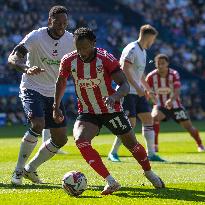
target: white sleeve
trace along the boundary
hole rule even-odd
[[[37,30],[33,30],[33,31],[26,35],[24,38],[19,44],[23,44],[24,46],[28,51],[29,53],[35,45],[38,41],[37,42],[38,34],[37,36],[38,32]]]
[[[127,49],[123,51],[120,61],[128,62],[129,63],[133,64],[135,60],[135,57],[134,48],[132,49]]]

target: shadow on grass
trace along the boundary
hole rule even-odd
[[[182,165],[180,164],[187,165],[191,165],[189,164],[197,165],[201,165],[205,166],[205,163],[201,162],[181,162],[183,161],[179,162],[181,161],[177,162],[178,161],[174,162],[168,161],[166,162],[162,162],[165,164],[177,164]]]
[[[170,199],[179,200],[188,201],[205,202],[205,191],[190,190],[184,189],[175,188],[155,189],[140,188],[126,187],[122,187],[118,192],[111,194],[119,197],[128,198],[151,198],[166,199]],[[92,190],[102,190],[103,188],[103,186],[92,186],[88,188]]]
[[[0,183],[0,188],[9,189],[61,189],[61,184],[53,184],[49,183],[37,184],[30,184],[18,185],[20,186],[16,185],[3,183]]]

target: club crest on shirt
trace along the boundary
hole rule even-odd
[[[96,78],[94,79],[79,79],[77,80],[77,84],[78,84],[80,88],[88,89],[92,89],[98,87],[101,82],[101,80]]]
[[[58,56],[58,52],[55,48],[55,50],[53,50],[52,55],[53,56],[55,57]]]

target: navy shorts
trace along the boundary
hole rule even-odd
[[[134,94],[128,94],[128,95],[124,97],[123,105],[123,109],[124,111],[128,116],[129,117],[135,117],[139,114],[142,113],[151,112],[151,110],[150,106],[147,101],[145,97],[146,96],[139,97],[138,95]]]
[[[163,107],[158,107],[159,110],[166,116],[164,120],[163,118],[163,121],[166,121],[170,119],[170,118],[177,122],[178,123],[189,120],[190,119],[186,111],[183,107],[177,108],[167,109]]]
[[[125,114],[124,112],[117,112],[113,113],[97,114],[84,113],[80,113],[76,120],[88,122],[90,122],[98,126],[100,130],[103,125],[107,127],[113,134],[118,135],[122,135],[128,132],[132,129],[130,122],[128,118]]]
[[[44,96],[39,93],[35,91],[30,89],[25,89],[27,90],[20,91],[20,93],[19,95],[21,99],[24,111],[29,122],[31,118],[39,117],[37,118],[44,117],[45,121],[45,129],[52,128],[66,127],[67,122],[66,120],[65,109],[62,102],[61,101],[60,108],[64,116],[64,120],[63,122],[58,124],[56,123],[55,122],[53,118],[53,110],[52,105],[53,107],[54,98],[52,97],[48,97]]]

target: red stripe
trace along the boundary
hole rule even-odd
[[[160,76],[161,75],[157,74],[158,88],[161,88],[161,81]],[[162,95],[159,95],[159,98],[161,106],[165,107],[164,106],[164,104],[163,100]]]
[[[166,87],[170,88],[171,87],[169,83],[169,79],[170,75],[169,72],[166,78]],[[170,94],[167,94],[167,99],[171,98],[170,97]]]
[[[89,114],[90,113],[95,113],[91,103],[90,103],[87,93],[85,89],[80,87],[81,96],[82,96],[84,102],[88,107]],[[80,79],[84,79],[84,64],[78,57],[77,59],[77,78]],[[77,86],[79,86],[78,84]]]
[[[99,86],[98,86],[94,88],[93,87],[94,94],[96,98],[98,104],[100,108],[102,113],[106,113],[105,112],[107,113],[108,111],[107,106],[106,108],[105,104],[103,100],[104,99],[102,98],[106,96],[103,96],[102,95],[99,85]],[[96,65],[97,57],[95,60],[90,63],[90,73],[92,79],[97,78],[97,72]]]

